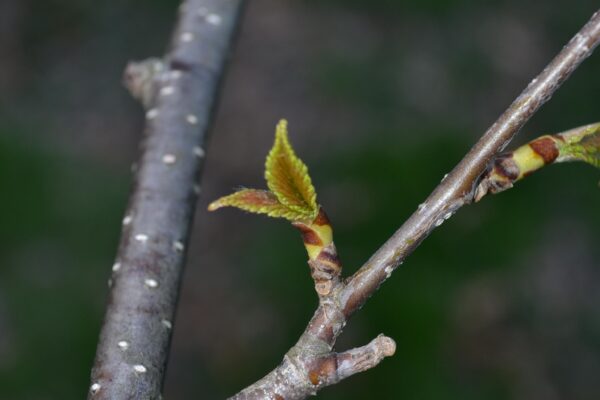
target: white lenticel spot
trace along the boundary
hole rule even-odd
[[[114,263],[112,267],[112,271],[116,272],[117,271],[121,268],[121,263],[119,262],[115,262],[117,263]]]
[[[118,347],[122,350],[127,350],[129,347],[129,343],[127,341],[123,340],[118,342]]]
[[[210,14],[206,16],[206,20],[208,23],[216,26],[221,24],[222,20],[222,18],[218,15],[214,14]]]
[[[152,279],[146,279],[144,282],[146,286],[147,286],[151,288],[156,288],[158,286],[158,282],[156,280]]]
[[[144,234],[137,234],[134,239],[140,242],[146,242],[148,239],[148,235]]]
[[[146,367],[140,364],[141,365],[134,365],[133,368],[135,372],[140,373],[145,373],[147,371]]]
[[[186,121],[190,124],[194,125],[198,123],[198,119],[195,115],[191,114],[188,114],[186,117]]]
[[[166,86],[160,89],[160,95],[163,96],[167,96],[171,95],[175,92],[175,88],[172,86]]]
[[[161,321],[164,326],[168,329],[171,329],[172,327],[172,323],[168,320],[164,319]]]
[[[174,164],[176,161],[176,156],[172,154],[164,154],[162,158],[162,162],[166,164]]]
[[[393,271],[393,268],[391,266],[387,266],[384,270],[385,273],[387,278],[389,278],[391,275]]]
[[[101,385],[98,383],[93,383],[90,388],[91,393],[94,394],[98,392],[101,388]]]
[[[152,108],[146,112],[146,119],[151,120],[157,117],[158,115],[158,111],[156,108]]]
[[[122,223],[124,225],[129,225],[132,221],[132,217],[128,215],[123,218]]]
[[[184,244],[180,241],[175,241],[173,244],[173,248],[177,251],[183,251],[184,249]]]
[[[189,32],[185,32],[181,34],[180,39],[183,42],[191,42],[194,38],[194,37],[193,33]]]
[[[196,155],[198,157],[203,157],[205,154],[204,150],[201,147],[197,146],[193,148],[194,155]]]

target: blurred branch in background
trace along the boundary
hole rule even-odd
[[[205,153],[203,148],[211,122],[219,88],[242,8],[242,0],[189,0],[181,4],[179,19],[172,38],[171,48],[163,60],[153,59],[128,66],[125,77],[128,88],[146,109],[146,131],[141,158],[137,167],[136,180],[124,219],[121,241],[114,266],[107,308],[91,377],[89,399],[159,399],[161,393],[179,289],[193,214],[200,188],[197,182]]]

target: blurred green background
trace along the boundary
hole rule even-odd
[[[278,118],[289,118],[292,142],[309,166],[320,197],[334,224],[336,242],[347,273],[353,272],[410,214],[510,102],[599,6],[595,1],[353,0],[252,0],[249,4],[234,57],[229,69],[207,157],[203,186],[176,324],[165,389],[166,399],[224,398],[259,378],[276,365],[301,333],[316,304],[301,241],[289,224],[228,210],[208,215],[206,203],[240,185],[261,188],[263,163]],[[128,60],[163,54],[177,11],[176,0],[94,2],[90,0],[0,0],[0,270],[0,398],[12,400],[77,399],[85,397],[110,274],[143,123],[142,111],[121,86],[121,73]],[[376,368],[319,393],[319,399],[469,399],[590,400],[600,396],[600,208],[599,172],[588,166],[574,164],[549,167],[519,184],[517,188],[464,209],[433,233],[350,322],[339,342],[340,349],[363,345],[382,332],[398,341],[397,353]],[[600,54],[594,55],[528,124],[515,145],[547,132],[556,132],[599,120]]]

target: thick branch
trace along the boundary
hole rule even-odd
[[[164,60],[153,60],[144,64],[153,66],[137,76],[135,66],[128,68],[128,86],[146,107],[146,133],[135,181],[124,220],[121,240],[112,275],[108,302],[91,377],[89,399],[159,399],[164,375],[187,243],[199,188],[197,183],[204,154],[203,146],[210,125],[219,85],[241,10],[242,0],[187,0],[182,6],[170,49]]]
[[[548,99],[600,42],[600,12],[596,12],[591,19],[543,71],[523,92],[488,130],[464,158],[391,238],[345,283],[336,286],[327,298],[321,298],[319,306],[298,342],[286,355],[282,363],[265,377],[237,394],[231,399],[271,399],[284,400],[302,399],[314,394],[319,389],[349,375],[340,371],[340,355],[359,355],[357,359],[378,361],[361,364],[373,367],[383,358],[376,355],[377,351],[369,345],[339,354],[331,351],[347,320],[366,301],[403,261],[432,231],[450,217],[462,206],[472,202],[475,188],[487,166],[538,109]],[[353,373],[360,371],[359,364],[347,369]],[[394,351],[378,354],[391,355]]]

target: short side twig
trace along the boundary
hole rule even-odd
[[[600,168],[600,123],[595,123],[566,131],[558,134],[541,136],[513,151],[502,153],[495,158],[481,178],[475,192],[474,199],[477,203],[488,193],[495,194],[512,188],[514,183],[530,175],[546,165],[556,163],[576,161],[582,161]]]
[[[210,124],[219,86],[241,9],[242,0],[187,0],[182,6],[170,49],[164,60],[156,59],[128,66],[126,83],[133,95],[142,101],[146,109],[146,132],[141,158],[138,164],[135,183],[124,219],[121,240],[112,275],[108,302],[91,376],[89,399],[160,399],[173,322],[188,238],[199,188],[197,182],[204,154],[203,146]]]
[[[429,197],[383,246],[352,276],[346,281],[334,286],[331,293],[325,298],[321,297],[319,306],[298,342],[286,354],[281,364],[263,378],[231,398],[238,400],[253,400],[264,399],[283,400],[304,399],[326,385],[333,384],[346,377],[377,365],[384,356],[393,354],[395,347],[391,339],[381,336],[366,346],[338,354],[332,351],[337,338],[351,315],[362,306],[365,302],[405,259],[432,231],[455,213],[460,207],[473,201],[475,189],[488,165],[538,109],[549,98],[600,42],[600,12],[596,12],[591,19],[563,49],[539,76],[535,78],[523,92],[488,130],[451,173],[447,175]]]
[[[321,358],[314,359],[309,367],[308,377],[311,383],[317,388],[331,385],[357,373],[363,372],[376,366],[386,357],[392,356],[395,352],[396,348],[395,342],[390,338],[383,335],[379,335],[368,344],[364,346],[356,348],[340,353],[331,353]]]
[[[320,207],[318,217],[311,223],[295,222],[291,224],[300,231],[305,246],[309,255],[308,263],[310,268],[312,278],[315,283],[315,289],[321,301],[326,301],[339,287],[341,283],[340,278],[342,270],[342,265],[337,253],[337,250],[333,241],[331,224],[324,210]]]

